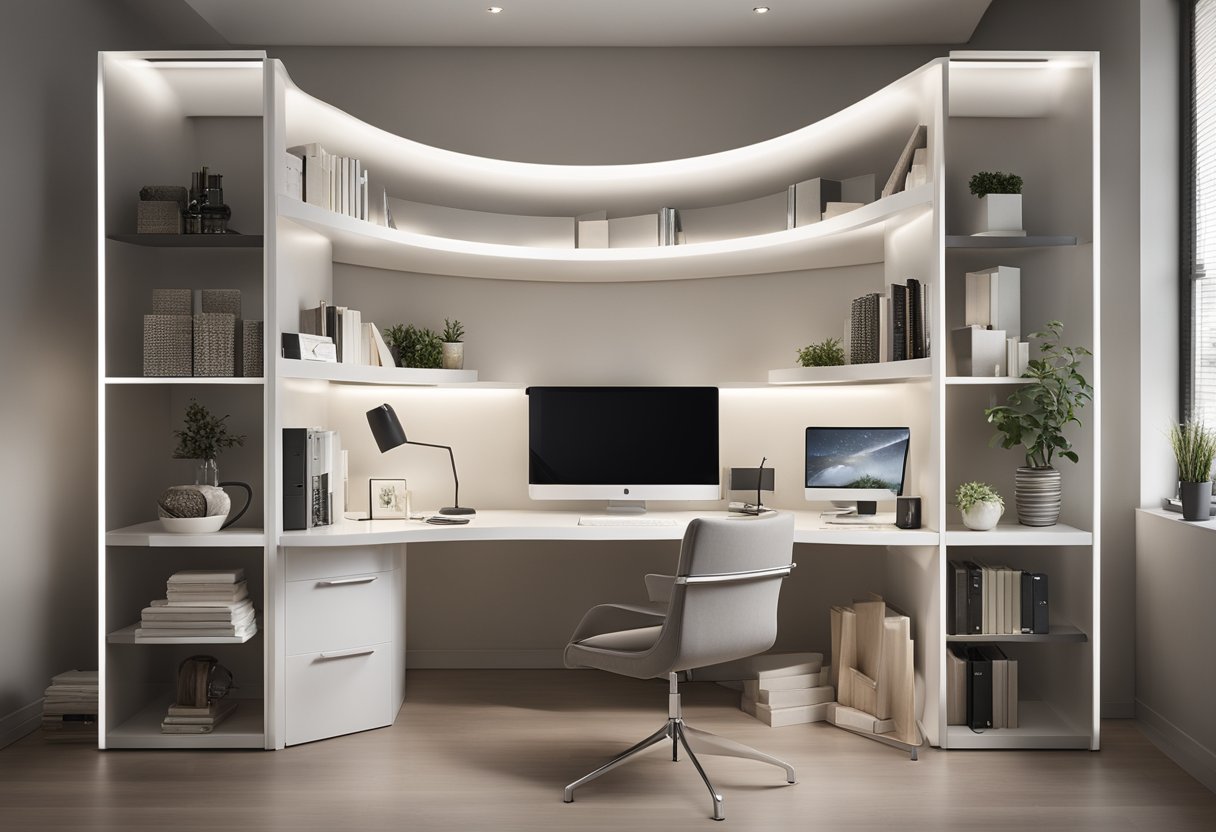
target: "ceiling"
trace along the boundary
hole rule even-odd
[[[966,43],[992,0],[341,0],[185,0],[195,11],[230,43],[254,46],[316,45],[327,46],[787,46],[934,44]],[[752,10],[763,2],[772,10],[760,16]],[[498,15],[486,12],[491,4],[504,8]]]

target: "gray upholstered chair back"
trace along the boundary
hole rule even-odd
[[[684,536],[668,613],[654,653],[670,655],[670,669],[676,672],[758,654],[770,648],[776,639],[778,601],[783,575],[730,582],[680,583],[679,578],[710,576],[787,567],[792,563],[794,515],[777,513],[747,518],[699,518],[691,521]]]

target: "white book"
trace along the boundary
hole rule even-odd
[[[1022,632],[1021,609],[1021,580],[1022,572],[1019,570],[1013,570],[1011,577],[1011,589],[1012,593],[1011,610],[1011,633],[1018,634]]]
[[[829,202],[824,211],[822,217],[823,220],[831,219],[862,207],[864,203],[856,202]]]
[[[151,610],[166,614],[184,613],[182,614],[221,612],[225,609],[236,611],[252,606],[252,601],[247,598],[243,599],[191,607],[185,604],[177,604],[170,606],[167,599],[158,599],[150,601],[149,608],[145,608],[145,612]]]
[[[888,733],[894,730],[894,719],[880,719],[866,712],[834,703],[826,703],[826,721],[838,726],[869,733],[878,734]]]
[[[775,708],[743,697],[740,706],[743,711],[772,727],[785,727],[791,725],[811,723],[826,720],[829,705],[835,703],[827,703],[779,708]]]
[[[888,362],[893,360],[893,336],[892,321],[890,311],[891,306],[889,296],[879,296],[879,361]]]
[[[802,675],[819,672],[822,668],[823,653],[792,652],[790,653],[767,653],[696,669],[690,672],[691,679],[698,681],[738,680],[759,680],[763,682],[776,678]]]
[[[828,684],[828,675],[824,668],[816,672],[780,677],[769,677],[763,680],[755,679],[742,680],[743,693],[750,698],[759,700],[761,691],[781,691],[814,688]]]
[[[379,357],[380,366],[391,367],[395,366],[391,351],[387,345],[378,327],[374,324],[371,324],[376,351]]]
[[[831,686],[825,685],[810,688],[783,690],[760,690],[756,702],[776,708],[815,705],[835,700],[835,690]]]
[[[1007,567],[995,567],[994,571],[996,579],[994,633],[999,634],[1005,634],[1006,599],[1009,571]]]
[[[243,568],[221,570],[184,570],[176,572],[169,577],[167,583],[171,585],[178,584],[205,583],[220,583],[235,584],[244,580],[245,576]]]

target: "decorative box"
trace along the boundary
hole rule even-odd
[[[143,351],[143,375],[150,377],[188,377],[193,375],[192,346],[193,321],[190,315],[153,314],[144,316]]]
[[[163,288],[154,288],[152,294],[152,310],[154,315],[181,315],[190,316],[193,312],[193,290],[176,288],[167,289]]]
[[[161,201],[139,201],[137,205],[137,222],[136,227],[137,233],[166,234],[181,234],[183,230],[181,210],[177,202]]]
[[[958,375],[978,377],[997,377],[1006,375],[1006,334],[1004,330],[991,330],[976,326],[952,329],[952,339]]]
[[[261,377],[263,373],[264,362],[263,341],[263,321],[243,320],[241,324],[242,339],[241,344],[241,364],[242,370],[241,375],[245,377]]]
[[[201,313],[219,313],[230,314],[239,319],[241,315],[241,291],[236,289],[202,289],[201,294]]]
[[[220,313],[199,313],[193,316],[194,324],[193,338],[194,350],[194,376],[232,377],[236,375],[236,317],[230,314]]]

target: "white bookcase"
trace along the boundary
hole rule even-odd
[[[885,412],[914,431],[907,491],[922,495],[926,532],[909,545],[874,545],[877,588],[914,618],[926,737],[941,747],[1082,747],[1098,746],[1098,401],[1075,436],[1082,463],[1064,469],[1065,507],[1061,525],[1045,530],[1016,526],[1011,509],[1016,453],[989,449],[982,409],[1004,398],[1017,382],[955,377],[947,332],[960,323],[964,272],[999,264],[1023,268],[1023,319],[1029,330],[1059,317],[1069,342],[1098,348],[1097,58],[1090,54],[956,54],[930,63],[841,112],[788,135],[700,158],[624,166],[549,166],[466,156],[391,135],[301,91],[281,63],[255,52],[225,53],[103,54],[99,130],[99,388],[101,399],[100,648],[104,706],[103,747],[283,747],[286,732],[285,545],[304,546],[297,532],[283,536],[280,498],[281,427],[319,424],[339,430],[350,453],[351,482],[385,471],[367,436],[363,410],[389,399],[405,414],[412,434],[430,433],[457,448],[463,485],[485,509],[544,508],[526,498],[526,453],[503,439],[526,424],[524,388],[531,383],[709,383],[722,387],[722,459],[781,458],[775,506],[801,508],[802,428],[813,423],[868,425]],[[285,149],[311,142],[362,161],[379,193],[464,211],[554,217],[604,210],[615,216],[746,203],[817,175],[838,179],[872,172],[881,187],[914,126],[928,127],[929,182],[811,226],[691,244],[650,248],[542,249],[436,236],[344,217],[286,195]],[[247,644],[206,646],[237,671],[243,693],[262,701],[205,740],[162,737],[152,717],[190,645],[129,645],[123,631],[170,570],[235,562],[258,575],[261,633]],[[976,734],[945,725],[946,560],[976,557],[1051,574],[1054,621],[1049,636],[999,639],[1021,663],[1023,729]],[[265,323],[265,380],[142,379],[138,362],[140,307],[152,286],[235,287]],[[277,358],[280,333],[297,331],[299,311],[323,300],[365,310],[364,320],[425,322],[471,307],[477,320],[465,355],[477,369],[438,371],[323,365]],[[259,504],[244,528],[201,540],[171,538],[149,524],[158,490],[184,477],[170,458],[172,428],[191,395],[231,417],[251,442],[221,459],[223,476],[253,481]],[[797,343],[840,334],[852,298],[912,276],[928,286],[931,357],[898,363],[815,369],[792,368]],[[261,245],[186,247],[131,238],[138,187],[180,180],[204,162],[224,175],[235,228],[261,236]],[[996,240],[956,236],[970,173],[985,169],[1014,170],[1025,177],[1027,238]],[[972,478],[993,482],[1009,499],[1008,524],[986,535],[962,530],[949,503],[955,486]],[[415,505],[443,504],[451,486],[444,458],[410,460]],[[787,356],[757,363],[724,344],[723,331],[754,323],[761,354]],[[613,336],[623,328],[664,354],[673,342],[686,347],[667,363],[638,360],[647,354]],[[538,349],[548,331],[570,337],[556,349]],[[728,298],[714,306],[697,303],[710,290]]]

